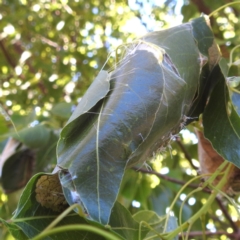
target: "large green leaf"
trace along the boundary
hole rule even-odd
[[[137,164],[142,164],[156,151],[165,147],[172,135],[179,131],[186,120],[185,116],[189,110],[198,87],[202,64],[199,59],[200,55],[199,46],[202,53],[212,46],[213,38],[205,18],[198,18],[201,23],[195,34],[193,30],[193,24],[188,23],[167,30],[151,33],[129,45],[125,46],[126,54],[116,67],[114,71],[109,73],[101,72],[80,102],[77,108],[62,131],[57,150],[58,158],[58,166],[68,172],[67,179],[65,174],[60,174],[61,181],[64,186],[66,199],[71,204],[79,202],[88,214],[89,218],[104,224],[108,224],[111,210],[117,197],[125,168]],[[205,46],[202,38],[204,32],[210,40]],[[199,38],[199,44],[195,38]]]
[[[202,70],[200,75],[199,86],[190,110],[187,115],[188,116],[187,123],[189,123],[197,119],[201,113],[203,113],[205,107],[209,96],[211,92],[218,80],[219,79],[215,77],[219,70],[218,63],[221,59],[221,55],[219,49],[214,40],[214,35],[206,21],[209,21],[208,17],[203,18],[198,18],[191,21],[193,28],[193,33],[198,45],[200,53],[199,58]]]
[[[240,167],[240,151],[239,147],[240,143],[240,119],[229,97],[229,93],[223,73],[222,74],[220,70],[219,73],[216,77],[218,76],[219,82],[214,89],[212,93],[208,104],[204,112],[203,118],[204,130],[204,134],[207,139],[209,139],[215,149],[222,157],[236,165],[238,167]]]

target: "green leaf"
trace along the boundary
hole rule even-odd
[[[174,216],[170,216],[168,220],[167,225],[166,231],[169,232],[173,231],[174,230],[178,227],[177,218]],[[177,236],[172,240],[177,240],[178,238],[178,236]]]
[[[16,128],[16,129],[20,130],[18,129],[22,129],[24,128],[28,125],[35,120],[36,120],[36,115],[35,111],[31,109],[32,110],[25,115],[19,115],[21,114],[14,113],[11,115],[11,119],[13,122]]]
[[[210,140],[215,150],[225,159],[240,167],[240,152],[239,148],[240,140],[240,119],[237,114],[229,98],[229,94],[223,74],[219,76],[219,82],[214,89],[212,93],[208,104],[204,112],[203,118],[204,132],[205,137]]]
[[[227,79],[227,83],[229,91],[229,94],[233,105],[239,117],[240,115],[240,77],[232,76],[234,77],[228,77]]]
[[[50,136],[40,145],[38,149],[31,149],[27,147],[17,140],[13,138],[9,140],[8,145],[6,145],[1,161],[1,180],[2,186],[5,192],[8,193],[15,191],[25,186],[28,181],[34,173],[41,172],[47,168],[52,171],[51,164],[56,164],[56,145],[58,140],[57,135],[52,132],[54,131],[47,130]],[[34,134],[31,130],[28,134]],[[29,138],[29,136],[26,137]]]
[[[70,205],[77,201],[73,196],[78,195],[78,202],[83,205],[90,218],[103,224],[108,224],[111,210],[117,197],[125,169],[138,163],[142,164],[157,150],[165,147],[172,135],[181,129],[180,123],[184,121],[184,116],[187,112],[197,89],[200,70],[199,57],[199,51],[193,36],[191,24],[185,24],[174,28],[149,34],[126,50],[126,54],[114,71],[108,74],[104,72],[98,76],[80,102],[77,108],[62,131],[57,150],[59,167],[69,171],[71,184],[67,184],[64,174],[60,177],[65,188],[64,192]]]
[[[143,38],[144,40],[155,44],[163,48],[167,53],[173,62],[176,69],[181,77],[186,82],[185,91],[178,95],[185,95],[186,102],[191,102],[197,89],[199,78],[200,73],[199,54],[199,50],[196,44],[194,37],[193,27],[191,23],[186,23],[163,31],[150,33]],[[185,108],[190,107],[186,104]],[[202,20],[204,21],[204,18],[199,18]],[[205,33],[205,29],[201,30]],[[183,110],[184,112],[187,110]],[[177,94],[177,92],[174,93]]]
[[[210,27],[210,21],[209,16],[205,15],[202,17],[191,20],[191,24],[193,28],[193,33],[194,37],[197,42],[200,53],[204,55],[205,56],[210,57],[209,61],[212,63],[219,61],[220,53],[215,42],[214,41],[214,36],[212,31]]]
[[[172,191],[161,182],[161,184],[155,188],[154,188],[153,192],[150,197],[149,200],[151,204],[153,210],[159,215],[164,215],[166,212],[167,207],[169,207],[169,205],[173,199],[173,196]],[[159,204],[160,203],[162,204]]]
[[[80,102],[71,116],[67,123],[68,124],[76,119],[85,113],[86,113],[96,105],[98,101],[99,101],[105,97],[108,92],[110,87],[109,80],[110,80],[107,72],[105,71],[100,71],[100,72],[84,95],[81,99]],[[62,135],[63,133],[64,135],[64,129],[63,131]]]
[[[14,231],[21,231],[25,234],[18,237],[19,240],[25,240],[22,236],[27,235],[28,239],[32,238],[43,231],[57,216],[57,213],[48,208],[42,207],[41,204],[36,201],[36,196],[35,189],[38,178],[43,174],[39,173],[32,178],[28,183],[23,192],[20,198],[17,208],[11,221],[15,225],[7,226],[10,228],[14,228]],[[52,235],[44,239],[53,239],[58,240],[69,239],[86,239],[90,240],[95,239],[104,239],[98,235],[85,231],[70,231],[66,232]],[[71,213],[68,215],[57,224],[57,226],[69,225],[74,224],[87,224],[86,220],[75,213]]]
[[[141,233],[141,240],[146,235],[149,230],[145,228],[141,228],[138,222],[134,220],[132,216],[128,210],[120,204],[121,203],[116,202],[112,210],[111,217],[110,216],[109,226],[110,224],[112,230],[116,232],[120,235],[126,239],[140,239],[139,233]]]
[[[197,119],[201,113],[202,114],[206,105],[209,95],[219,79],[215,77],[219,70],[218,63],[221,59],[221,54],[215,42],[213,33],[210,28],[206,22],[210,22],[207,16],[203,16],[205,17],[195,19],[191,21],[193,28],[193,32],[196,42],[197,40],[198,47],[200,51],[199,59],[202,69],[199,82],[199,87],[197,91],[190,110],[187,115],[188,117],[187,124]]]
[[[240,116],[240,94],[237,92],[232,91],[230,92],[231,94],[231,99],[233,106],[234,107],[236,112],[237,112],[238,116]]]
[[[37,125],[34,127],[29,127],[22,130],[16,134],[15,133],[13,137],[23,143],[27,146],[31,148],[41,148],[48,140],[50,136],[50,130],[43,125]]]
[[[15,191],[25,186],[28,181],[32,175],[33,171],[34,159],[34,152],[29,149],[23,149],[18,151],[9,157],[4,163],[2,168],[1,181],[2,186],[5,192],[8,193]]]
[[[0,114],[0,123],[1,135],[4,134],[6,134],[8,132],[7,121],[4,116]]]
[[[47,166],[49,169],[50,167],[49,172],[54,167],[57,161],[56,160],[56,148],[58,139],[58,135],[53,131],[50,131],[49,133],[49,137],[45,142],[36,152],[36,162],[34,170],[34,174],[35,173],[46,171]],[[52,167],[51,165],[52,163]]]
[[[71,113],[71,109],[73,105],[74,104],[70,103],[62,102],[63,103],[58,103],[52,107],[54,108],[51,109],[51,113],[56,116],[63,119],[68,119],[70,117]]]
[[[141,211],[137,213],[133,216],[134,219],[142,225],[140,226],[145,226],[150,230],[146,236],[146,238],[156,239],[154,240],[160,239],[161,234],[163,233],[170,232],[177,228],[177,220],[175,217],[171,216],[169,217],[167,225],[165,232],[164,232],[164,228],[166,219],[166,216],[159,216],[155,213],[156,212],[144,210],[146,211]],[[175,237],[174,240],[178,239],[178,237]]]
[[[13,223],[10,223],[2,219],[0,219],[0,223],[1,222],[7,227],[9,231],[15,239],[23,240],[27,240],[29,239],[17,225]]]

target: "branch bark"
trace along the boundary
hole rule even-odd
[[[4,39],[0,40],[0,47],[6,59],[13,69],[14,68],[16,67],[16,64],[12,57],[11,57],[6,49],[4,44],[4,40],[2,40]]]
[[[188,152],[185,147],[182,143],[180,137],[177,137],[176,140],[177,143],[180,148],[184,154],[185,157],[189,162],[193,169],[198,170],[198,168],[193,164],[192,159],[192,158]]]
[[[221,231],[213,232],[208,231],[204,233],[206,234],[204,235],[209,236],[216,236],[225,235],[229,237],[231,238],[229,239],[236,239],[236,240],[240,239],[240,237],[239,233],[235,234],[237,233],[230,233],[223,231]],[[197,236],[201,237],[203,236],[203,232],[201,231],[193,231],[192,233],[191,231],[188,235],[188,237],[199,237]],[[180,240],[181,239],[188,234],[185,233],[184,232],[182,237],[182,234],[179,235]]]
[[[233,229],[235,233],[239,231],[239,229],[237,225],[235,225],[237,224],[233,222],[231,217],[228,212],[221,200],[221,198],[220,200],[218,196],[216,199],[216,203],[217,202],[225,217],[228,221]]]
[[[159,177],[160,178],[164,179],[171,182],[181,185],[187,184],[186,183],[186,182],[181,180],[175,179],[171,177],[164,175],[152,170],[143,169],[143,168],[132,167],[132,169],[138,172],[140,172],[148,174],[153,174]],[[199,185],[195,184],[189,184],[188,187],[195,188],[199,187]]]

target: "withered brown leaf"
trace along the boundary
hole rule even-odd
[[[198,143],[198,155],[200,164],[200,168],[201,174],[211,174],[215,172],[219,166],[223,163],[224,159],[218,154],[212,146],[210,142],[206,139],[201,131],[197,130],[195,130],[198,137],[199,142]],[[228,176],[228,180],[227,184],[223,187],[222,191],[223,191],[231,195],[235,194],[240,193],[240,169],[236,167],[236,166],[232,164],[231,169]],[[218,176],[214,182],[215,186],[221,178],[221,176]]]

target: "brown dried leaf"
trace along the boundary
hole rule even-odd
[[[201,131],[197,130],[196,129],[196,133],[198,137],[199,142],[198,143],[198,155],[200,164],[200,168],[201,174],[211,174],[215,172],[219,166],[223,163],[224,159],[214,150],[210,142],[206,139]],[[240,169],[238,168],[234,165],[232,165],[228,178],[229,179],[227,183],[222,190],[230,194],[235,194],[240,192]],[[215,179],[214,185],[216,185],[221,178],[221,176],[220,176]]]

